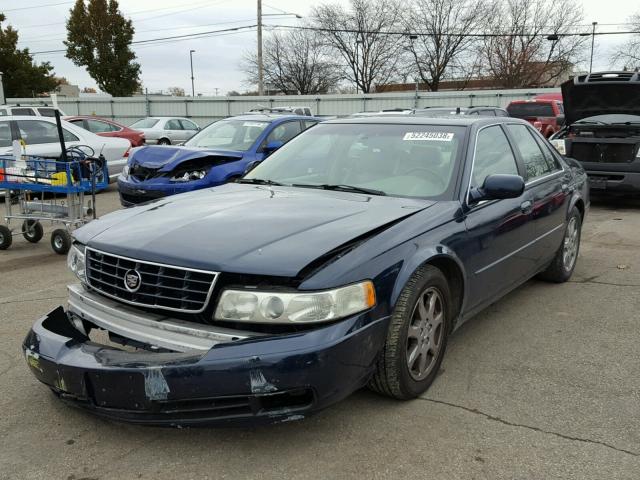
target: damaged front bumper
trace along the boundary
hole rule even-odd
[[[363,314],[309,331],[269,336],[254,336],[225,341],[213,339],[211,348],[202,351],[202,343],[190,350],[178,351],[137,349],[133,351],[93,341],[74,325],[73,315],[58,307],[37,321],[24,340],[23,348],[28,365],[38,380],[49,386],[60,398],[73,405],[86,408],[111,419],[135,423],[174,426],[273,423],[298,419],[333,404],[365,385],[373,372],[376,359],[386,336],[388,317],[367,323]]]

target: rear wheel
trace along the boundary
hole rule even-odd
[[[450,323],[451,296],[447,280],[439,269],[430,265],[426,265],[415,272],[402,291],[393,312],[384,349],[378,361],[375,373],[368,387],[380,393],[399,399],[410,399],[418,396],[428,389],[438,373],[446,348]]]
[[[11,246],[12,242],[12,233],[10,229],[4,225],[0,225],[0,250],[6,250]]]
[[[72,241],[71,236],[67,230],[63,229],[57,229],[52,232],[51,237],[51,245],[54,252],[63,255],[67,253],[71,247]]]
[[[568,217],[562,244],[560,246],[552,262],[547,269],[540,274],[539,278],[548,281],[558,283],[566,282],[571,277],[576,265],[578,256],[581,236],[581,230],[582,218],[578,209],[573,207]]]
[[[37,243],[42,239],[44,235],[44,231],[42,225],[36,220],[25,220],[22,225],[22,234],[24,238],[28,241],[32,243]]]
[[[158,145],[171,145],[171,141],[170,140],[166,138],[163,138],[158,140]]]

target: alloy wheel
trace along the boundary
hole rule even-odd
[[[414,307],[407,334],[406,360],[409,373],[414,380],[420,381],[427,377],[433,369],[443,343],[444,333],[444,322],[445,308],[442,294],[434,287],[429,287],[419,296]]]
[[[579,231],[576,217],[574,215],[569,221],[565,234],[563,245],[563,266],[568,271],[572,270],[576,260],[579,244]]]

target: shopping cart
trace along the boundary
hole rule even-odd
[[[0,191],[4,190],[5,218],[6,225],[0,225],[0,250],[8,249],[12,243],[13,237],[22,234],[28,242],[37,243],[44,237],[44,230],[41,222],[49,222],[53,225],[61,225],[51,233],[51,246],[56,253],[66,254],[71,246],[71,231],[96,217],[95,192],[102,189],[107,188],[109,179],[106,164],[102,155],[95,157],[95,152],[89,147],[80,146],[66,149],[61,157],[65,160],[28,156],[22,156],[17,159],[13,156],[0,156]],[[11,226],[17,222],[21,222],[20,230]],[[85,194],[90,194],[92,198],[85,203]]]

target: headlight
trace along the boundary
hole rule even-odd
[[[565,140],[563,139],[554,139],[550,141],[551,143],[558,152],[562,155],[566,155],[566,147]]]
[[[176,175],[171,178],[171,181],[184,182],[199,180],[205,177],[207,173],[205,170],[192,170],[194,171],[189,171]]]
[[[124,177],[128,177],[129,175],[130,170],[129,165],[125,165],[123,168],[122,172],[122,176]]]
[[[327,291],[286,293],[248,290],[225,290],[221,296],[214,315],[216,320],[269,323],[280,323],[299,324],[330,321],[346,317],[373,307],[376,303],[375,289],[371,280]]]
[[[69,251],[67,258],[67,265],[70,270],[77,276],[80,281],[84,283],[86,282],[85,259],[85,246],[80,244],[74,244]]]

